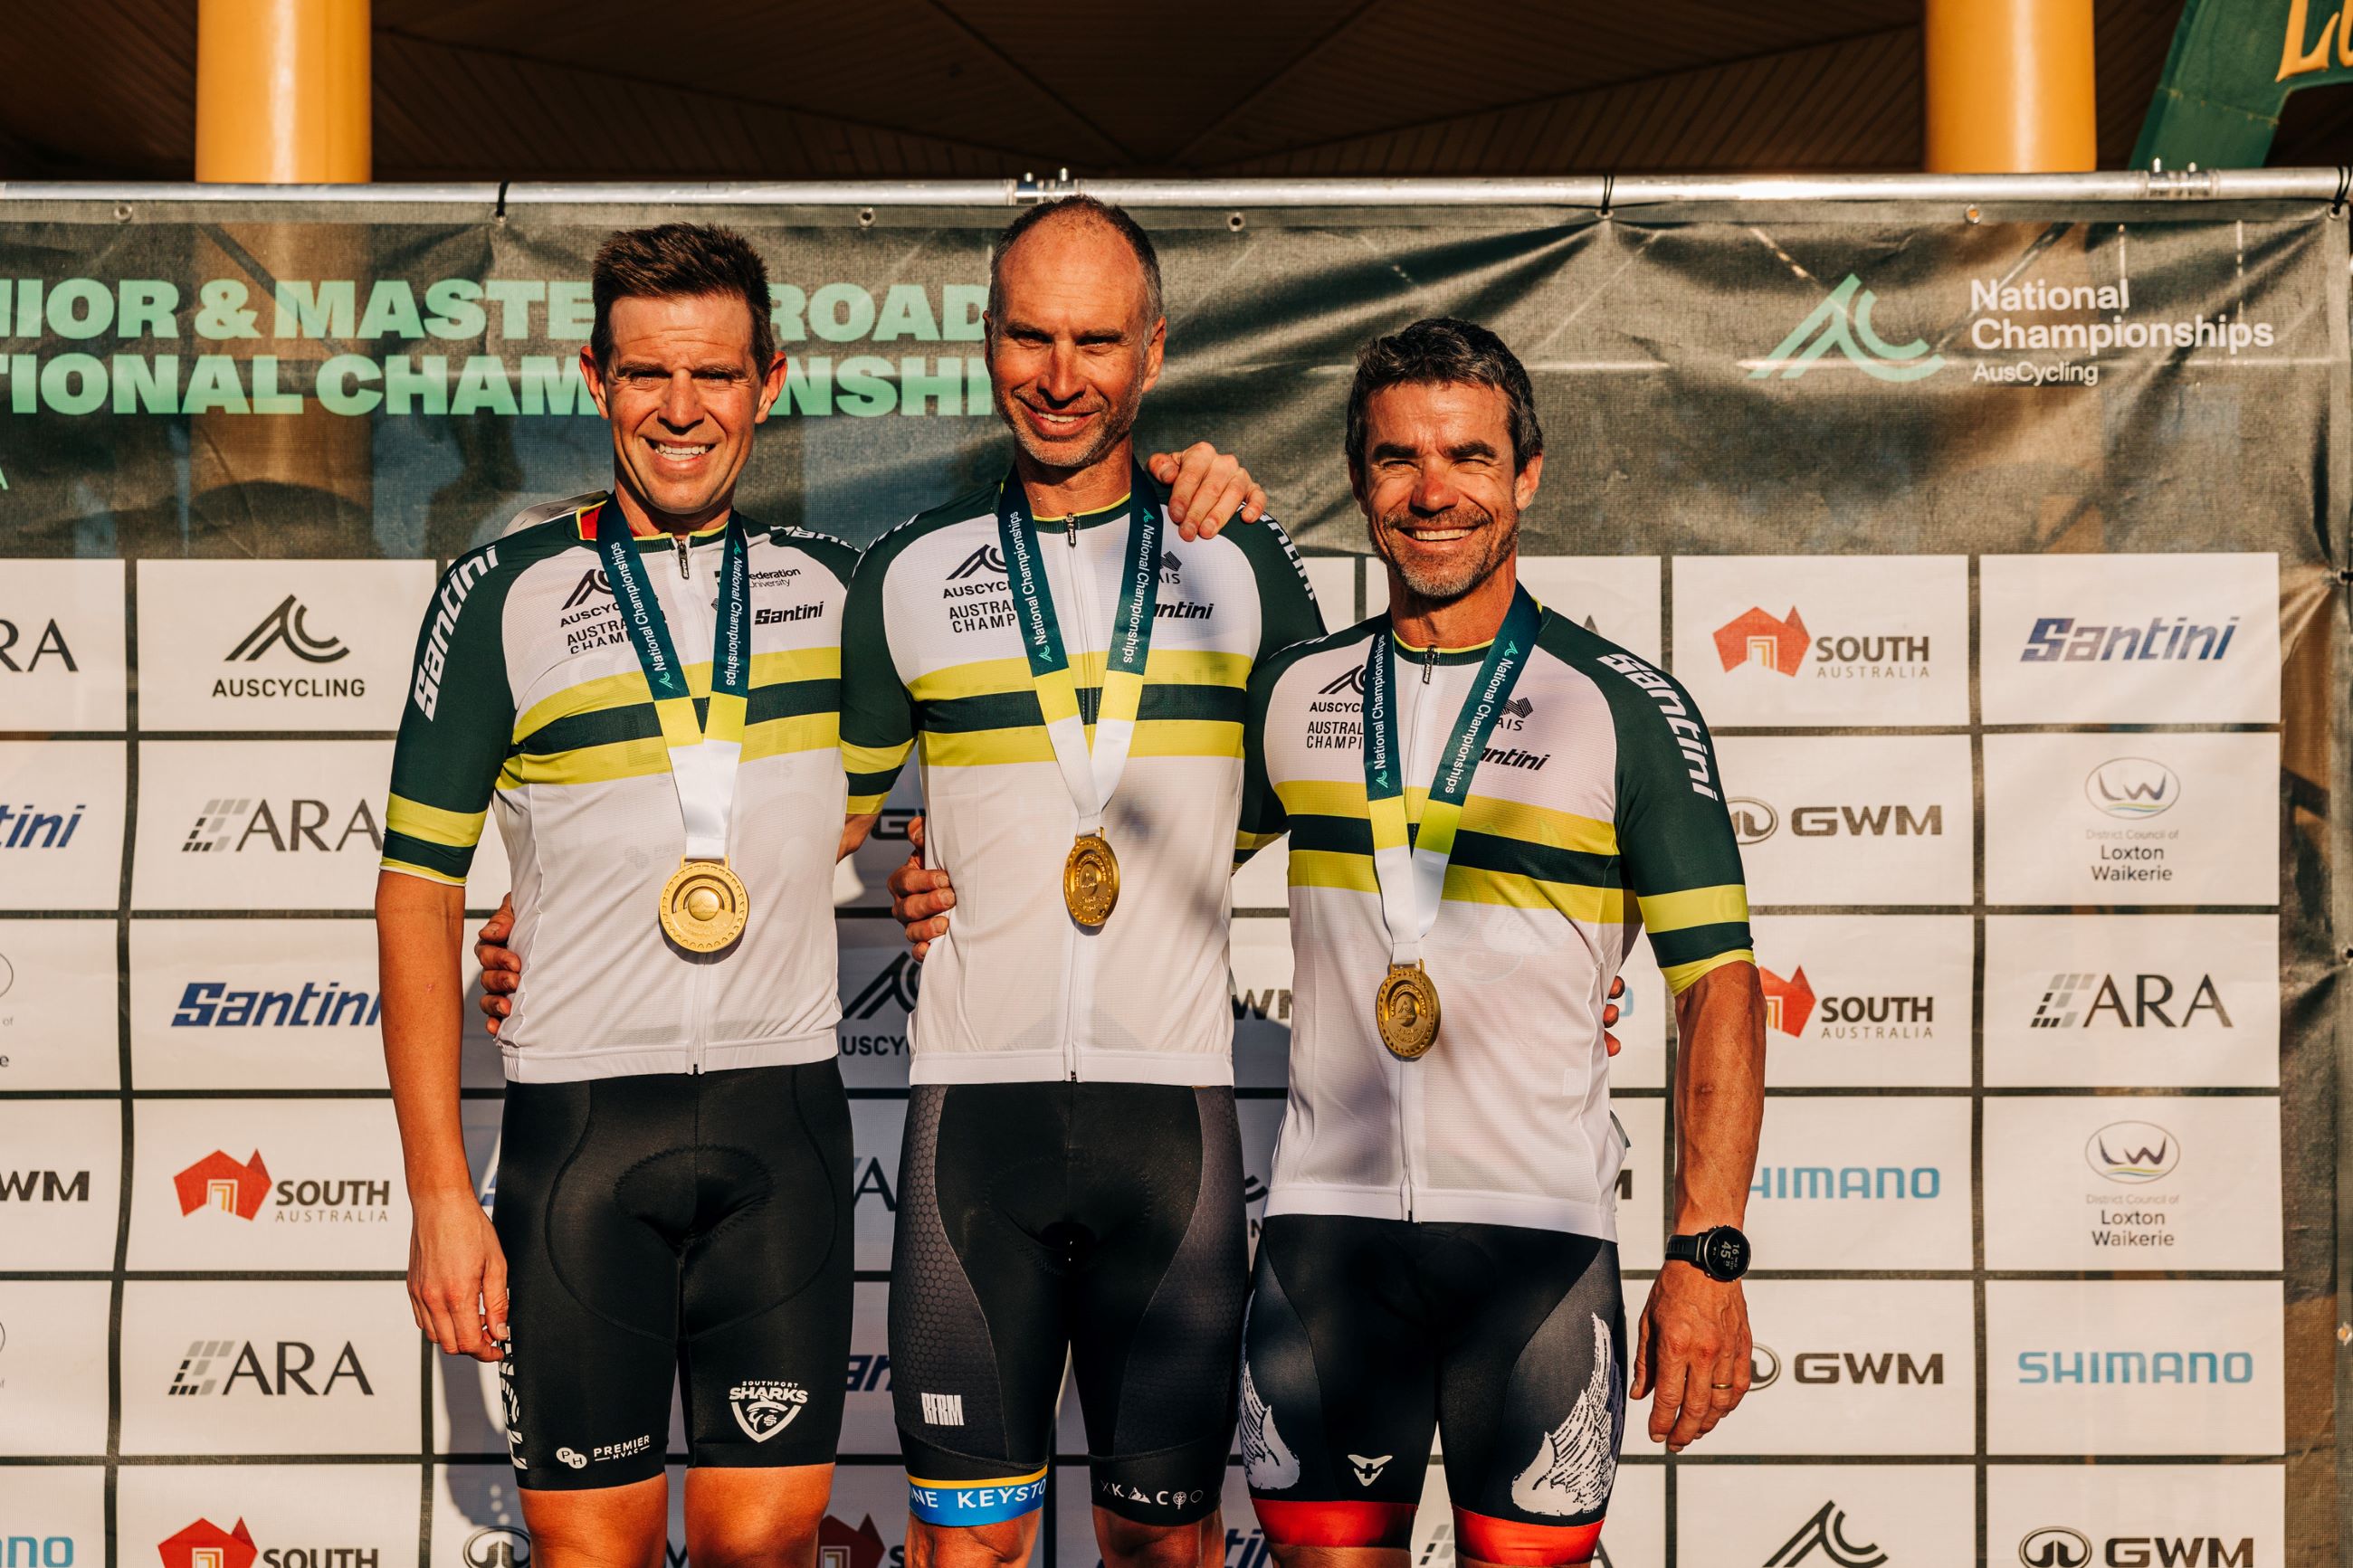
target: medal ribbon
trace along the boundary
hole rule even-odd
[[[686,859],[725,860],[751,679],[748,538],[740,514],[732,514],[727,524],[719,578],[719,599],[707,719],[698,721],[687,676],[636,542],[617,504],[607,501],[598,510],[596,540],[624,623],[656,707],[686,830]]]
[[[1366,782],[1375,872],[1394,966],[1419,963],[1423,942],[1435,923],[1458,826],[1480,760],[1504,705],[1534,651],[1543,611],[1524,587],[1517,587],[1505,617],[1485,656],[1442,752],[1417,831],[1409,836],[1402,774],[1403,754],[1395,709],[1396,663],[1394,636],[1387,619],[1376,634],[1364,672],[1363,730]]]
[[[1163,520],[1147,479],[1139,468],[1133,471],[1129,541],[1114,611],[1092,750],[1079,707],[1077,683],[1065,649],[1043,564],[1039,540],[1019,479],[1010,473],[1000,487],[997,507],[998,532],[1030,675],[1053,751],[1078,814],[1080,836],[1100,833],[1105,808],[1126,766],[1140,702],[1156,605]]]

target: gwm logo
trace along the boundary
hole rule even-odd
[[[1929,344],[1919,337],[1903,345],[1890,344],[1877,335],[1871,321],[1876,295],[1861,287],[1859,277],[1852,273],[1751,372],[1750,379],[1766,379],[1779,371],[1783,379],[1798,379],[1833,347],[1849,362],[1878,380],[1901,383],[1919,380],[1943,368],[1944,357],[1929,353]]]
[[[1761,668],[1795,678],[1812,639],[1794,605],[1785,618],[1778,618],[1757,606],[1715,630],[1714,638],[1724,670],[1729,671],[1753,659]]]
[[[257,1150],[243,1165],[217,1150],[175,1175],[174,1180],[183,1216],[192,1214],[199,1208],[215,1208],[249,1221],[255,1218],[269,1192],[271,1178]]]

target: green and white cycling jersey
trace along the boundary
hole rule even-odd
[[[1240,857],[1289,832],[1289,904],[1294,963],[1289,1105],[1277,1146],[1268,1212],[1535,1226],[1615,1239],[1615,1184],[1625,1147],[1611,1121],[1602,1013],[1612,977],[1644,929],[1671,987],[1679,994],[1715,966],[1753,961],[1740,858],[1707,733],[1688,696],[1668,676],[1564,616],[1546,611],[1531,657],[1505,700],[1470,782],[1423,963],[1440,997],[1441,1022],[1434,1047],[1416,1062],[1393,1058],[1377,1037],[1372,1002],[1392,952],[1375,873],[1361,733],[1364,676],[1372,637],[1395,636],[1386,615],[1283,653],[1252,677]],[[1408,822],[1419,826],[1435,772],[1486,649],[1416,649],[1397,645],[1395,701]]]
[[[685,833],[659,718],[595,547],[596,511],[611,500],[594,495],[525,511],[501,538],[459,559],[442,579],[427,614],[395,754],[383,867],[459,886],[492,807],[512,863],[522,981],[499,1034],[509,1079],[535,1082],[811,1062],[833,1056],[839,1007],[831,889],[845,800],[839,747],[841,607],[856,552],[839,542],[790,528],[751,525],[752,682],[729,835],[729,861],[750,892],[744,936],[723,953],[693,955],[670,945],[658,922],[658,896],[683,854]],[[638,541],[701,716],[707,707],[723,524],[692,535]]]
[[[914,1084],[1064,1079],[1211,1086],[1232,1082],[1228,937],[1231,841],[1240,798],[1245,688],[1252,668],[1278,649],[1322,630],[1314,597],[1286,535],[1270,520],[1190,542],[1167,529],[1133,744],[1102,829],[1121,866],[1117,908],[1100,930],[1079,926],[1065,907],[1060,876],[1080,817],[1052,750],[1019,631],[1001,551],[995,482],[918,516],[876,542],[860,562],[845,614],[842,739],[851,811],[876,810],[919,740],[928,864],[951,871],[957,900],[946,935],[933,944],[909,1031]],[[1130,529],[1127,500],[1096,513],[1037,521],[1038,551],[1092,739]]]

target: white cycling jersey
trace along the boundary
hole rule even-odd
[[[702,956],[671,946],[658,923],[658,896],[683,854],[685,833],[657,710],[595,547],[596,512],[610,499],[593,495],[525,511],[501,538],[459,559],[443,577],[426,616],[395,755],[383,866],[394,871],[460,886],[491,808],[511,859],[522,980],[499,1033],[508,1079],[536,1082],[812,1062],[833,1056],[839,1007],[831,889],[845,801],[838,731],[841,609],[855,552],[839,542],[789,528],[750,525],[752,679],[729,841],[730,861],[751,897],[747,928],[730,950]],[[637,542],[701,713],[708,702],[723,524],[690,535]]]

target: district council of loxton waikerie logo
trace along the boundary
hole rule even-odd
[[[1890,344],[1874,331],[1872,315],[1878,300],[1873,291],[1862,288],[1859,277],[1852,272],[1764,358],[1755,362],[1749,379],[1766,379],[1778,373],[1783,380],[1801,377],[1833,348],[1850,363],[1878,380],[1899,383],[1916,381],[1937,372],[1946,363],[1942,355],[1931,353],[1927,341],[1916,337],[1905,344]]]
[[[271,1178],[257,1149],[243,1164],[235,1161],[224,1152],[216,1150],[173,1177],[183,1216],[189,1215],[200,1208],[216,1209],[248,1221],[254,1220],[269,1192]]]

